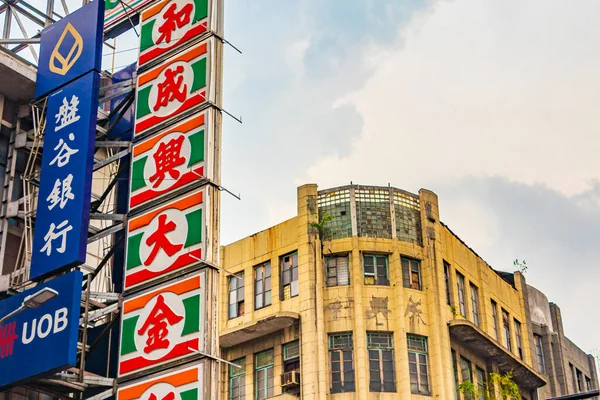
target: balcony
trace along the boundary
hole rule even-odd
[[[222,332],[220,336],[220,346],[226,348],[239,345],[244,343],[278,331],[292,325],[298,321],[300,317],[298,313],[290,312],[278,312],[266,318],[243,324]]]
[[[452,340],[467,347],[484,359],[488,360],[492,360],[496,362],[501,373],[513,371],[513,379],[519,387],[531,390],[544,386],[547,383],[544,378],[518,358],[498,343],[490,336],[478,327],[469,321],[465,320],[453,320],[448,322],[450,335]]]

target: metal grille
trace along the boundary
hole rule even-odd
[[[391,333],[381,332],[367,332],[367,349],[393,349],[393,337]]]
[[[421,336],[409,334],[407,334],[407,342],[408,350],[413,351],[426,353],[427,351],[427,338]]]
[[[420,214],[420,206],[418,197],[403,192],[395,191],[393,197],[395,215],[396,231],[397,238],[400,240],[422,245],[422,236]]]
[[[340,349],[349,349],[353,348],[352,333],[343,333],[341,334],[335,334],[329,335],[329,350]]]
[[[326,223],[322,233],[322,240],[328,240],[352,237],[351,205],[350,200],[350,192],[348,188],[338,190],[319,193],[318,201],[319,215],[319,220],[322,221],[327,214],[331,219]]]
[[[365,237],[391,238],[392,233],[391,220],[391,214],[389,194],[389,188],[358,187],[355,192],[357,215],[358,236]]]

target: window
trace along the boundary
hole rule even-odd
[[[245,358],[235,360],[231,362],[240,366],[239,368],[232,365],[229,366],[229,400],[245,400],[245,390],[246,362]]]
[[[395,374],[393,348],[393,335],[390,333],[376,332],[367,332],[367,346],[369,358],[369,364],[370,378],[369,387],[371,392],[395,392]]]
[[[411,392],[412,394],[430,395],[430,390],[428,376],[428,357],[427,338],[425,337],[409,334],[407,335],[408,356]]]
[[[576,369],[577,388],[578,392],[583,392],[583,379],[582,372],[578,369]]]
[[[244,314],[244,272],[238,272],[237,274],[229,277],[229,317],[230,319],[238,317]]]
[[[274,358],[273,349],[271,349],[255,354],[255,392],[256,400],[261,400],[273,396],[274,388]]]
[[[420,261],[418,260],[410,259],[402,257],[401,260],[402,264],[402,268],[403,286],[406,288],[410,288],[418,290],[422,290],[421,277]]]
[[[491,300],[491,305],[492,311],[491,316],[492,314],[493,323],[494,333],[496,340],[499,340],[498,324],[497,307],[497,303],[493,300]]]
[[[592,389],[591,379],[586,376],[585,378],[586,386],[586,391],[591,391]]]
[[[450,305],[452,304],[451,288],[450,273],[450,264],[445,261],[443,262],[444,268],[445,288],[446,292],[446,296],[447,304]]]
[[[330,392],[334,393],[355,392],[355,380],[353,358],[353,338],[352,333],[342,333],[340,334],[333,334],[329,335],[329,356],[331,376],[331,383]]]
[[[299,341],[297,340],[283,345],[283,372],[285,373],[293,371],[300,371],[300,350]],[[283,388],[283,393],[300,394],[300,389],[299,385],[291,385]]]
[[[543,353],[542,340],[541,336],[537,335],[534,334],[534,339],[536,350],[537,359],[538,367],[539,372],[544,373],[545,373],[545,368],[544,357]]]
[[[466,316],[465,298],[465,294],[464,292],[465,288],[464,283],[465,285],[465,279],[463,275],[457,272],[456,277],[457,275],[457,289],[459,304],[459,311],[462,316]]]
[[[575,371],[573,364],[569,363],[569,366],[571,374],[573,387],[574,392],[578,391],[577,390],[577,387]]]
[[[455,400],[457,400],[461,397],[458,390],[459,384],[457,368],[457,356],[455,350],[451,349],[451,359],[453,372],[454,384],[455,396],[454,394]]]
[[[479,304],[478,289],[475,285],[471,284],[470,285],[471,307],[473,322],[475,325],[480,326],[479,311]]]
[[[461,374],[462,382],[469,381],[473,383],[473,377],[471,368],[471,364],[469,360],[461,356],[460,359]]]
[[[256,310],[260,309],[267,306],[271,305],[271,266],[269,262],[265,263],[265,264],[255,267],[255,274],[254,287],[255,301],[254,305]]]
[[[388,255],[383,255],[363,254],[363,261],[364,281],[365,285],[384,285],[389,286],[388,269]]]
[[[515,319],[514,318],[515,331],[515,335],[517,351],[517,354],[520,359],[523,359],[522,339],[521,334],[521,323]]]
[[[486,399],[485,392],[486,373],[483,369],[477,366],[476,365],[476,370],[477,388],[479,395],[479,400],[484,400]]]
[[[289,299],[289,298],[297,296],[299,292],[298,283],[298,256],[297,252],[280,257],[281,271],[281,287],[280,296],[281,300]]]
[[[503,308],[502,311],[502,320],[503,324],[504,342],[504,347],[510,351],[512,351],[511,335],[510,329],[509,318],[509,314]]]
[[[327,286],[342,286],[349,285],[349,258],[347,254],[343,256],[335,256],[325,257],[326,277]]]

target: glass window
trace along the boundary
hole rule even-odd
[[[466,316],[465,295],[465,279],[463,275],[457,272],[456,274],[457,280],[457,290],[459,305],[459,311],[462,316]]]
[[[286,376],[288,377],[295,371],[300,371],[300,348],[299,341],[297,340],[283,345],[283,364],[284,380]],[[300,393],[299,385],[286,385],[283,389],[283,393],[290,393],[295,395]]]
[[[365,285],[384,285],[389,286],[388,269],[388,255],[383,255],[363,254],[363,261],[364,281]]]
[[[539,372],[544,373],[545,373],[545,368],[544,357],[543,353],[542,340],[541,336],[537,335],[534,334],[534,339],[536,350],[536,352],[538,367]]]
[[[512,351],[511,333],[510,331],[509,316],[508,312],[503,309],[502,310],[503,334],[504,334],[504,347],[510,351]]]
[[[245,386],[246,366],[246,362],[245,358],[235,360],[231,362],[240,366],[239,368],[232,365],[229,366],[229,400],[245,400]]]
[[[243,271],[229,277],[229,318],[235,318],[240,316],[244,314],[244,275]]]
[[[516,346],[517,350],[517,354],[520,359],[523,359],[523,355],[521,329],[521,324],[518,320],[514,319],[515,332]]]
[[[573,386],[573,390],[576,392],[577,391],[577,387],[575,371],[573,364],[569,363],[569,365],[572,381]]]
[[[331,256],[325,257],[326,278],[327,286],[340,286],[349,285],[349,258],[347,254],[342,256]]]
[[[298,253],[294,251],[294,253],[282,256],[280,259],[281,267],[281,288],[280,295],[281,300],[289,299],[289,298],[297,296],[299,291],[298,282]]]
[[[582,372],[578,369],[576,369],[577,387],[578,392],[583,392],[583,379]]]
[[[427,338],[422,336],[407,334],[408,355],[411,392],[412,394],[430,395],[430,389],[428,375],[428,359]]]
[[[470,284],[471,306],[471,307],[473,322],[475,325],[480,326],[479,309],[479,302],[478,289],[475,285],[471,284]]]
[[[255,268],[255,279],[254,283],[255,297],[255,310],[271,305],[271,266],[269,262],[268,262],[256,267]]]
[[[256,400],[262,400],[273,396],[274,390],[274,356],[273,349],[271,349],[255,354],[255,388]]]
[[[450,264],[445,261],[443,262],[444,266],[444,272],[445,284],[446,296],[447,304],[450,305],[452,304],[451,287],[451,282],[450,271],[451,267]]]
[[[461,355],[460,360],[461,374],[462,382],[468,381],[473,382],[473,376],[470,361],[462,356]]]
[[[589,391],[593,390],[592,389],[591,379],[587,377],[585,377],[586,386],[586,390]]]
[[[420,261],[412,259],[402,257],[401,260],[402,264],[402,268],[403,286],[406,288],[410,288],[418,290],[422,290],[421,283],[421,276]]]
[[[396,392],[395,372],[393,348],[393,337],[392,333],[382,332],[367,332],[367,346],[369,358],[369,364],[370,378],[369,387],[371,392]]]
[[[494,333],[496,340],[499,340],[498,324],[497,307],[497,303],[493,300],[491,300],[492,315],[493,323]]]
[[[477,366],[476,367],[477,391],[479,396],[479,400],[486,400],[485,392],[485,388],[486,376],[485,371],[481,368]]]
[[[355,379],[353,359],[353,340],[352,333],[329,334],[329,357],[331,376],[330,382],[331,382],[330,392],[334,393],[355,392]]]
[[[457,368],[457,364],[458,362],[456,352],[454,349],[451,349],[451,359],[453,372],[454,384],[454,394],[455,400],[459,400],[460,396],[458,389],[459,384]]]

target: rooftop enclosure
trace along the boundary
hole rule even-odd
[[[323,240],[329,240],[347,238],[354,236],[362,237],[385,238],[389,239],[396,237],[401,240],[422,246],[422,239],[420,213],[419,196],[393,187],[384,187],[353,185],[318,191],[319,221],[327,221],[323,224],[322,235]]]

